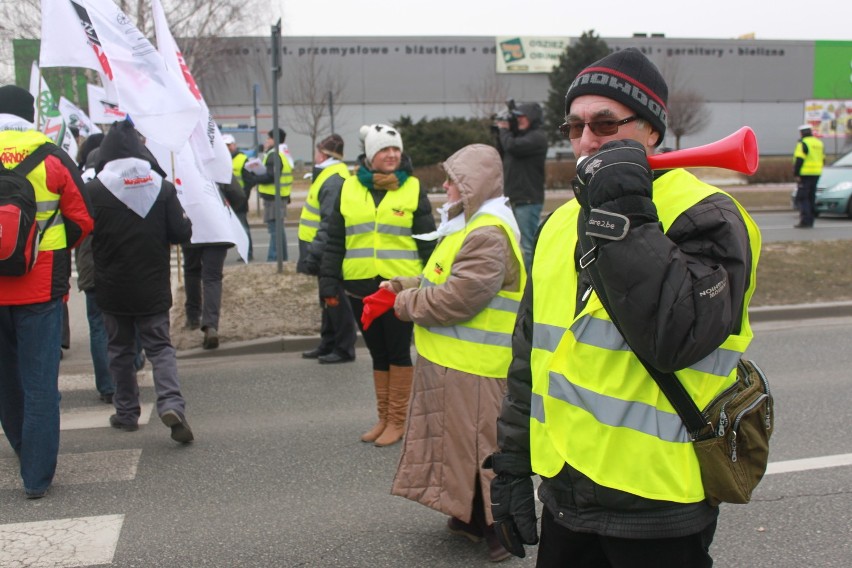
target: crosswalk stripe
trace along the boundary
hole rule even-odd
[[[142,452],[141,448],[66,454],[59,453],[56,474],[52,485],[76,485],[107,482],[128,481],[135,479]],[[0,462],[0,489],[22,489],[23,487],[18,470],[19,462],[17,458],[2,458]]]
[[[60,373],[59,378],[59,388],[60,392],[87,390],[95,391],[95,379],[93,373],[73,374],[66,374]],[[137,372],[137,381],[139,387],[153,387],[153,380],[152,373],[148,369]]]
[[[125,515],[106,515],[0,525],[0,566],[43,567],[64,568],[108,564],[112,563]]]
[[[106,427],[109,427],[109,416],[115,413],[114,407],[104,405],[104,407],[95,410],[89,409],[72,409],[60,412],[60,431]],[[139,426],[148,424],[153,407],[153,403],[143,403],[141,406],[141,413],[138,422]]]

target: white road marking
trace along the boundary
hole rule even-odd
[[[852,454],[840,454],[835,455],[776,462],[769,463],[767,468],[766,475],[804,471],[819,469],[852,465]]]
[[[107,515],[0,525],[0,566],[17,566],[31,568],[43,567],[60,568],[108,564],[112,563],[125,515]]]
[[[142,449],[127,449],[67,454],[59,454],[56,474],[52,485],[75,485],[106,482],[129,481],[136,478]],[[19,460],[15,458],[0,458],[0,490],[7,489],[23,489],[19,473]],[[0,566],[5,565],[0,562]]]

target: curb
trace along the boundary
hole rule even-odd
[[[220,344],[219,348],[212,350],[206,350],[202,348],[195,348],[177,351],[177,359],[197,359],[213,357],[283,353],[293,353],[308,350],[316,346],[321,338],[317,336],[280,336]],[[848,302],[834,302],[811,304],[802,304],[778,306],[763,306],[751,308],[749,312],[751,323],[778,322],[776,321],[848,317],[852,316],[852,301]],[[363,337],[358,333],[355,347],[365,347]]]

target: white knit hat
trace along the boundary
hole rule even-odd
[[[390,126],[384,124],[362,125],[359,134],[363,143],[368,165],[371,164],[375,154],[387,147],[393,147],[398,148],[402,153],[403,149],[403,142],[401,136],[397,130]]]

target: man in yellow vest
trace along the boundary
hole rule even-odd
[[[233,135],[225,134],[222,137],[232,157],[232,169],[233,173],[245,195],[245,198],[238,207],[231,203],[234,211],[245,230],[248,237],[249,246],[248,249],[248,261],[253,261],[253,246],[250,229],[247,217],[249,205],[249,200],[253,184],[249,182],[251,174],[246,170],[245,165],[248,159],[245,153],[241,152],[237,146],[236,140]]]
[[[350,176],[348,168],[343,161],[344,140],[337,134],[332,134],[318,143],[314,155],[313,179],[301,213],[298,231],[299,247],[299,260],[297,264],[297,271],[304,274],[318,276],[323,252],[327,241],[328,220],[334,209],[344,183]],[[319,301],[322,308],[320,335],[320,344],[315,348],[302,353],[302,358],[317,359],[320,364],[331,364],[355,361],[356,324],[349,301],[339,302],[335,305],[327,305],[320,296]],[[337,293],[338,298],[345,297],[341,281]]]
[[[64,298],[70,290],[71,251],[92,231],[93,223],[89,202],[81,191],[83,184],[74,161],[34,126],[34,98],[28,91],[13,85],[0,86],[0,147],[2,151],[2,166],[11,169],[32,157],[27,165],[33,166],[26,175],[35,194],[37,233],[37,255],[28,271],[7,269],[1,262],[0,283],[0,420],[7,440],[19,458],[20,473],[27,498],[34,499],[43,497],[52,483],[57,463],[60,435],[60,397],[58,382]],[[11,251],[7,246],[18,241],[12,234],[15,229],[4,222],[0,229],[2,260],[6,261]],[[2,211],[7,214],[15,212],[9,203],[3,203]]]
[[[537,566],[601,567],[712,566],[709,547],[714,536],[719,508],[707,503],[691,436],[637,355],[662,372],[674,372],[699,408],[735,382],[737,362],[752,338],[747,306],[753,292],[761,238],[756,224],[733,198],[681,169],[653,172],[646,159],[665,137],[668,87],[659,71],[643,53],[632,48],[612,53],[581,71],[567,90],[563,131],[579,160],[575,198],[557,209],[540,228],[533,255],[532,269],[515,328],[507,397],[497,424],[499,450],[485,462],[498,474],[491,486],[492,510],[498,534],[509,551],[523,557],[525,544],[536,544],[537,532],[532,475],[542,478],[537,494],[544,505]]]
[[[800,214],[800,222],[793,226],[796,228],[812,228],[814,223],[816,187],[824,165],[824,147],[822,141],[812,134],[812,128],[808,123],[799,127],[800,139],[797,144],[794,153],[794,173],[797,183],[797,191],[795,201]]]
[[[270,238],[267,256],[267,262],[273,262],[277,260],[277,239],[275,225],[276,212],[275,207],[275,169],[277,161],[280,165],[280,207],[278,213],[281,222],[282,234],[282,257],[284,261],[288,260],[286,233],[283,229],[287,205],[290,201],[290,197],[293,179],[292,166],[285,143],[286,133],[281,127],[269,131],[263,145],[264,151],[263,163],[266,170],[263,174],[252,174],[249,179],[256,185],[264,206],[264,214],[263,219],[267,226]],[[276,136],[278,145],[276,148]],[[247,179],[244,174],[244,182]]]

